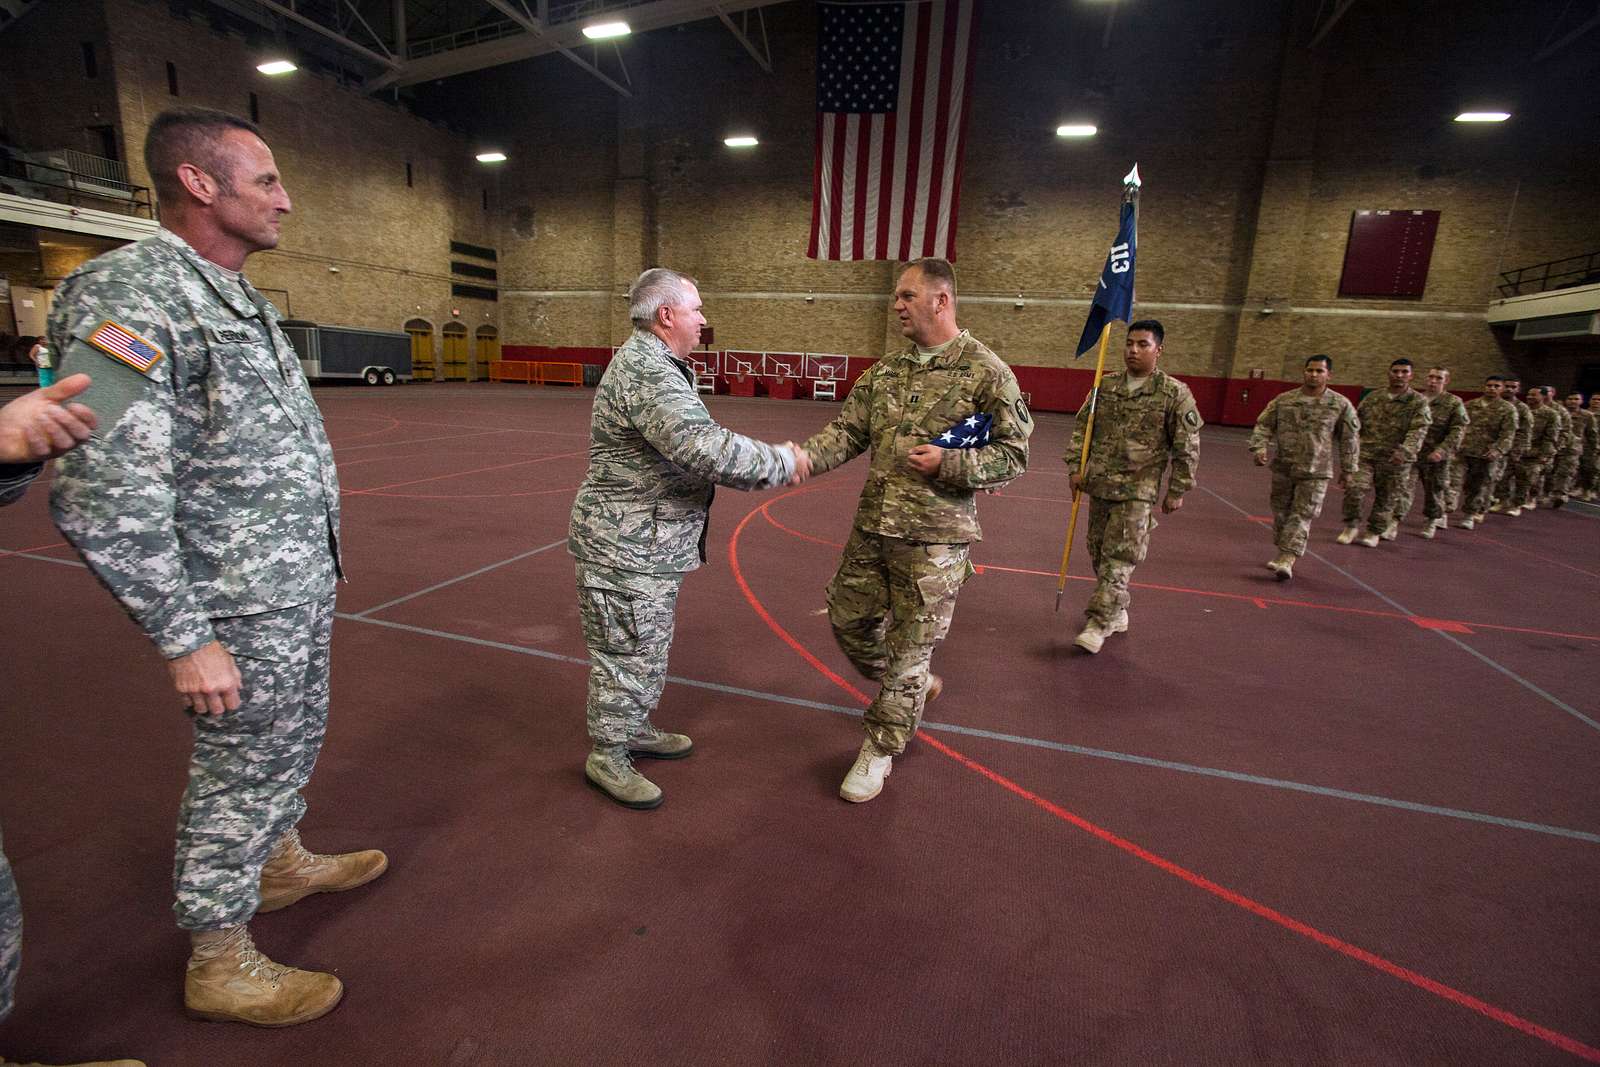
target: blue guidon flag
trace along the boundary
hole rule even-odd
[[[979,448],[988,444],[993,416],[985,413],[977,413],[958,422],[928,443],[941,448],[950,449]]]
[[[1130,321],[1134,295],[1135,262],[1137,249],[1136,214],[1132,200],[1125,197],[1121,207],[1118,233],[1107,259],[1093,299],[1091,310],[1078,344],[1075,359],[1097,346],[1103,330],[1112,321]],[[1124,180],[1124,188],[1138,189],[1140,182],[1137,165]]]

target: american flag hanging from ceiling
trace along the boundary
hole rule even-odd
[[[928,0],[908,3],[820,3],[813,211],[808,257],[833,260],[910,259],[932,255],[954,260],[964,136],[974,59],[978,0]]]

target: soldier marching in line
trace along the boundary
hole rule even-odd
[[[1494,503],[1490,509],[1491,513],[1503,513],[1515,518],[1521,514],[1523,499],[1526,493],[1527,469],[1525,462],[1532,437],[1533,415],[1531,407],[1521,399],[1521,382],[1516,376],[1509,376],[1504,379],[1503,397],[1517,410],[1518,423],[1511,450],[1507,456],[1502,477],[1496,489]]]
[[[1583,450],[1580,462],[1580,479],[1578,496],[1589,502],[1600,500],[1600,390],[1590,395],[1588,406],[1580,411],[1583,428]]]
[[[1485,379],[1484,393],[1466,405],[1468,424],[1457,452],[1464,471],[1461,529],[1469,530],[1484,522],[1497,484],[1514,442],[1519,423],[1517,409],[1503,397],[1504,379],[1499,375],[1490,375]]]
[[[969,543],[981,539],[974,491],[1001,488],[1026,470],[1032,421],[1009,366],[956,322],[956,278],[948,261],[930,258],[910,263],[897,280],[893,304],[908,346],[881,359],[856,382],[837,417],[802,445],[814,473],[827,472],[870,449],[871,464],[838,570],[827,588],[828,614],[836,640],[858,671],[881,686],[863,718],[866,737],[839,791],[845,800],[862,803],[879,795],[891,766],[917,729],[925,703],[938,695],[943,682],[929,671],[933,649],[949,630],[958,593],[971,571]],[[988,434],[968,433],[979,440],[956,442],[950,430],[983,425],[987,415]]]
[[[322,420],[273,306],[239,273],[249,253],[277,246],[281,219],[291,208],[270,150],[252,124],[220,112],[188,107],[162,113],[150,125],[144,154],[160,198],[163,227],[156,235],[96,258],[72,273],[58,288],[49,323],[50,346],[66,372],[91,369],[96,380],[85,397],[102,423],[91,442],[60,460],[51,501],[57,526],[168,662],[173,684],[191,713],[195,740],[180,814],[174,875],[176,920],[192,941],[185,977],[185,1008],[199,1018],[284,1027],[331,1012],[344,992],[337,976],[277,965],[255,949],[247,924],[256,913],[288,906],[310,894],[352,889],[383,874],[388,858],[376,850],[329,856],[308,853],[295,830],[326,729],[335,581],[339,574],[339,484]]]
[[[1344,526],[1337,539],[1340,544],[1358,543],[1367,547],[1376,547],[1380,539],[1393,540],[1397,534],[1399,518],[1395,511],[1431,420],[1426,400],[1410,386],[1414,364],[1402,357],[1389,364],[1387,391],[1373,390],[1363,397],[1358,409],[1361,431],[1359,472],[1348,480],[1342,507]],[[1367,489],[1374,491],[1364,536],[1359,530],[1361,506]]]
[[[1529,448],[1521,460],[1524,496],[1518,503],[1523,510],[1533,510],[1539,506],[1556,460],[1561,436],[1561,421],[1554,405],[1549,402],[1548,395],[1554,391],[1536,385],[1527,392],[1527,402],[1532,414]]]
[[[1566,504],[1576,489],[1583,446],[1584,425],[1578,418],[1582,397],[1576,393],[1568,396],[1564,403],[1558,399],[1554,388],[1546,387],[1546,399],[1562,422],[1546,507],[1558,508]]]
[[[807,459],[791,444],[769,445],[725,430],[712,419],[700,397],[687,358],[706,322],[694,280],[662,267],[642,272],[628,293],[634,331],[609,364],[598,385],[593,403],[589,468],[573,503],[568,546],[575,559],[580,615],[591,662],[586,713],[592,748],[585,762],[585,779],[622,805],[643,810],[661,805],[663,792],[633,767],[634,757],[673,759],[689,756],[693,746],[689,736],[659,730],[649,721],[663,691],[678,594],[685,576],[704,562],[708,515],[715,485],[760,490],[804,479]]]
[[[1188,386],[1155,366],[1164,348],[1164,327],[1152,318],[1129,325],[1124,346],[1125,371],[1104,376],[1096,404],[1087,468],[1079,470],[1089,403],[1078,412],[1064,458],[1072,488],[1090,495],[1090,510],[1086,540],[1098,581],[1085,609],[1086,623],[1073,644],[1091,654],[1097,653],[1108,636],[1128,630],[1129,582],[1136,566],[1146,558],[1150,534],[1156,524],[1151,512],[1159,495],[1163,514],[1181,509],[1184,494],[1194,487],[1202,421]],[[1170,463],[1171,471],[1163,497],[1160,482]]]
[[[1270,503],[1274,517],[1273,536],[1279,553],[1265,565],[1281,580],[1291,579],[1294,564],[1305,552],[1311,522],[1320,514],[1330,478],[1342,489],[1359,468],[1360,424],[1354,407],[1346,397],[1326,387],[1333,363],[1328,355],[1314,355],[1305,360],[1302,387],[1273,397],[1257,420],[1248,445],[1257,466],[1268,465],[1268,446],[1274,446]]]
[[[1438,530],[1448,528],[1448,514],[1453,508],[1451,498],[1451,482],[1456,453],[1469,423],[1465,403],[1456,395],[1447,391],[1451,371],[1447,368],[1435,366],[1427,369],[1422,396],[1428,405],[1430,420],[1415,466],[1418,481],[1424,492],[1424,524],[1419,536],[1431,540]],[[1396,508],[1394,518],[1398,523],[1409,513],[1413,500],[1413,485],[1408,474],[1403,483],[1403,494]]]

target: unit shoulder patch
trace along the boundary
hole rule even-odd
[[[1193,430],[1198,430],[1202,422],[1196,410],[1191,408],[1184,413],[1183,418],[1184,422]]]
[[[86,338],[87,343],[111,358],[128,366],[145,375],[166,356],[164,351],[157,345],[116,322],[107,319]]]

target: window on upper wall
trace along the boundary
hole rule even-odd
[[[109,125],[86,127],[86,131],[93,137],[99,154],[103,158],[111,160],[119,160],[118,145],[115,128]]]
[[[93,42],[85,41],[81,44],[85,73],[86,77],[92,79],[97,78],[97,61],[95,47]]]
[[[250,120],[254,123],[260,123],[260,114],[258,97],[256,93],[251,92],[248,99]]]
[[[486,187],[482,189],[482,208],[486,213],[489,209],[489,198],[487,189]]]
[[[166,69],[169,94],[175,97],[179,95],[176,65],[170,61],[166,63]]]
[[[409,188],[413,187],[413,163],[409,160],[405,162],[405,184]]]

